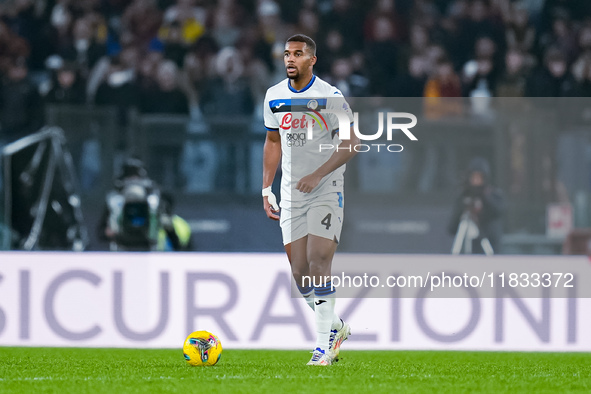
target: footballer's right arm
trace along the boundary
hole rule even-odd
[[[270,189],[274,179],[281,157],[281,139],[279,131],[268,131],[267,134],[263,154],[263,199],[264,209],[268,217],[274,220],[279,220],[279,207],[277,206],[275,197]]]

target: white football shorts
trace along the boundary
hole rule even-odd
[[[320,196],[301,206],[292,206],[288,208],[282,208],[280,215],[280,225],[282,230],[283,242],[286,245],[309,234],[333,240],[339,241],[341,233],[343,220],[344,206],[343,192],[334,192]]]

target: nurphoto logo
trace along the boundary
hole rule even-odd
[[[339,124],[339,136],[340,140],[349,140],[351,137],[351,126],[353,126],[353,133],[362,141],[375,141],[382,137],[384,130],[384,123],[386,123],[386,135],[387,141],[392,141],[393,137],[394,131],[399,130],[403,132],[410,141],[418,141],[417,137],[409,130],[418,124],[416,116],[410,113],[402,112],[378,112],[378,130],[373,134],[364,134],[359,131],[359,113],[354,111],[353,116],[354,120],[351,124],[346,110],[349,108],[344,108],[344,110],[335,110],[321,109],[317,114],[321,116],[324,121],[322,114],[332,114],[337,117]],[[382,150],[394,153],[402,152],[404,148],[399,144],[371,143],[361,143],[359,144],[351,145],[345,148],[336,146],[332,144],[320,144],[319,151],[323,150],[344,149],[357,152],[380,151]],[[308,123],[307,132],[307,139],[312,141],[313,135],[313,124]],[[411,121],[404,123],[395,123],[395,120],[399,122],[399,119],[406,119]]]

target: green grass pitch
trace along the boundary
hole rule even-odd
[[[225,350],[219,363],[212,367],[190,367],[185,362],[181,350],[104,349],[0,347],[0,393],[95,393],[168,392],[191,393],[341,393],[345,394],[411,392],[423,393],[444,392],[452,393],[473,392],[498,393],[538,393],[591,392],[591,353],[526,353],[426,351],[359,351],[343,350],[341,361],[330,367],[305,366],[311,354],[302,351]]]

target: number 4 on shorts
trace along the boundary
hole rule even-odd
[[[321,220],[321,224],[325,226],[326,226],[327,231],[330,228],[331,224],[331,213],[329,213]]]

